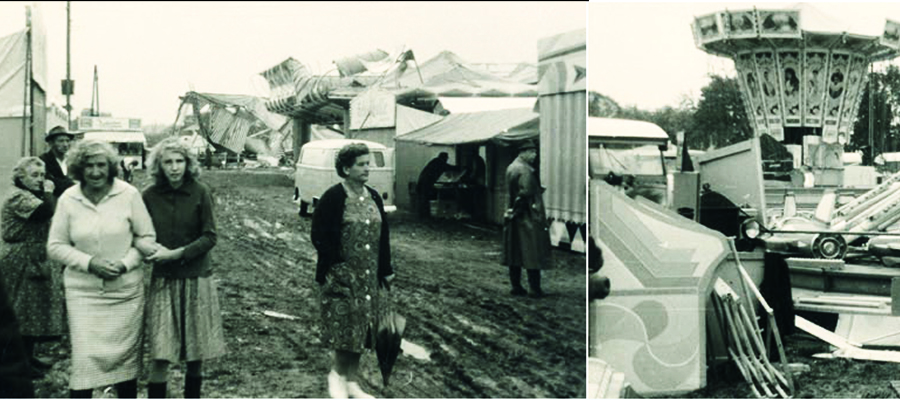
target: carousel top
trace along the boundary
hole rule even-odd
[[[709,53],[732,58],[738,53],[762,49],[782,48],[813,48],[845,51],[866,56],[869,62],[880,61],[895,58],[900,54],[900,23],[886,19],[882,35],[878,36],[851,33],[845,30],[852,27],[837,23],[818,13],[807,4],[794,9],[776,10],[753,9],[749,10],[727,10],[697,17],[692,24],[696,46]],[[801,24],[801,10],[808,21]],[[871,31],[871,27],[863,30]]]

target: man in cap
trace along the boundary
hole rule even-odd
[[[74,181],[67,176],[67,168],[65,156],[75,136],[71,133],[67,132],[65,128],[61,126],[56,126],[49,131],[45,137],[45,141],[50,145],[50,150],[39,157],[46,165],[46,177],[53,182],[55,186],[53,194],[57,198],[67,189],[74,184]]]
[[[506,169],[506,178],[509,194],[509,203],[505,216],[503,232],[504,245],[503,250],[503,264],[508,266],[512,289],[511,294],[515,296],[529,295],[538,298],[544,295],[541,286],[541,270],[550,267],[550,247],[549,231],[542,198],[543,190],[532,166],[537,158],[537,148],[534,142],[527,141],[519,146],[517,158]],[[526,292],[521,283],[522,267],[527,271],[530,293]]]

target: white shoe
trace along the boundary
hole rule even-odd
[[[328,382],[328,388],[329,394],[331,398],[340,399],[348,399],[348,390],[347,383],[346,379],[333,370],[332,369],[328,376],[327,380]]]
[[[363,391],[360,387],[356,382],[348,382],[346,387],[350,398],[361,399],[374,399],[375,397]]]

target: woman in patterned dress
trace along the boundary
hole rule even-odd
[[[382,200],[375,189],[364,185],[369,176],[370,151],[366,145],[357,143],[345,146],[339,151],[335,161],[337,173],[344,181],[331,187],[322,195],[313,215],[311,238],[318,254],[316,278],[320,291],[323,343],[334,351],[333,367],[328,376],[329,395],[333,398],[373,398],[359,387],[357,381],[360,356],[365,349],[373,347],[376,321],[381,311],[378,287],[388,288],[394,273],[390,262],[389,233]]]
[[[37,368],[47,369],[52,365],[34,356],[34,347],[37,342],[59,339],[65,330],[64,307],[62,288],[59,283],[58,271],[53,268],[54,264],[47,259],[46,245],[50,222],[56,206],[53,183],[45,178],[45,163],[37,157],[27,157],[20,160],[14,168],[14,189],[3,205],[0,215],[0,228],[4,243],[0,248],[0,267],[20,328],[26,353],[33,369],[32,376],[39,377],[43,375]]]
[[[156,238],[152,222],[138,190],[117,178],[118,154],[108,143],[95,140],[81,140],[67,154],[69,172],[78,183],[68,189],[60,196],[51,224],[47,247],[49,257],[65,265],[64,284],[72,352],[72,363],[69,381],[71,398],[90,398],[94,388],[115,384],[119,398],[135,398],[137,394],[137,379],[140,374],[144,308],[144,275],[139,247],[153,243]]]
[[[166,398],[169,364],[184,360],[187,364],[183,398],[200,398],[202,382],[202,361],[225,355],[225,345],[221,315],[209,251],[215,246],[217,239],[212,197],[207,186],[197,180],[200,170],[198,160],[175,136],[161,141],[151,152],[148,159],[149,170],[155,182],[143,192],[143,198],[153,221],[158,243],[154,243],[147,261],[155,262],[148,297],[147,331],[152,362],[148,388],[148,398]]]

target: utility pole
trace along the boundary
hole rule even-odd
[[[98,76],[97,67],[95,64],[94,73],[93,88],[91,108],[91,116],[100,116],[99,97],[98,80]]]
[[[67,51],[66,64],[67,62],[66,70],[66,82],[63,88],[64,93],[66,96],[67,124],[66,128],[68,132],[71,128],[71,112],[72,108],[70,98],[74,91],[73,83],[71,79],[71,25],[70,2],[68,0],[66,9],[67,13]]]

